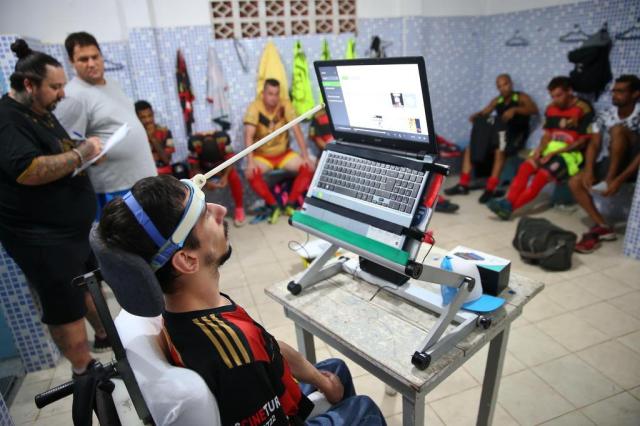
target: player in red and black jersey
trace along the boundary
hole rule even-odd
[[[153,108],[149,102],[142,100],[135,102],[135,110],[138,117],[145,129],[150,147],[156,166],[158,174],[166,174],[170,175],[173,173],[172,166],[172,155],[175,151],[173,139],[171,132],[168,128],[156,124]]]
[[[520,166],[505,198],[500,200],[494,199],[489,202],[488,206],[496,215],[505,220],[509,219],[513,211],[520,208],[534,199],[546,184],[552,181],[564,182],[578,173],[583,160],[582,149],[591,138],[591,132],[590,128],[594,118],[593,108],[588,101],[579,98],[573,93],[570,78],[561,76],[553,78],[548,85],[548,90],[553,101],[546,109],[545,114],[544,131],[540,144],[531,154],[528,160]]]
[[[166,309],[162,336],[167,345],[170,358],[175,364],[192,369],[201,375],[215,396],[219,406],[222,423],[226,425],[258,426],[267,425],[386,425],[384,418],[373,402],[366,396],[356,396],[350,374],[342,360],[329,360],[314,366],[288,345],[277,340],[228,297],[219,291],[220,266],[232,255],[224,219],[226,208],[206,203],[197,222],[183,243],[155,273],[164,294]],[[192,201],[185,184],[169,176],[160,176],[141,180],[134,185],[131,194],[149,220],[143,222],[148,229],[150,221],[160,235],[172,235]],[[98,230],[106,245],[139,255],[145,260],[157,262],[158,248],[132,212],[126,200],[117,198],[105,207]],[[313,405],[306,396],[317,389],[334,405],[326,413],[307,419]]]

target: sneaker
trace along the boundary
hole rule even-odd
[[[449,196],[454,195],[465,195],[469,193],[469,187],[465,185],[458,184],[454,186],[446,189],[445,189],[444,193]]]
[[[506,199],[499,199],[493,198],[487,202],[486,206],[500,218],[504,220],[509,220],[513,211],[511,203]]]
[[[478,198],[479,203],[484,204],[488,202],[491,199],[496,197],[495,191],[485,190],[482,195]]]
[[[584,254],[588,254],[593,252],[602,245],[599,237],[597,233],[588,232],[583,235],[581,240],[576,244],[574,250],[577,252]]]
[[[279,207],[273,207],[269,216],[268,221],[269,224],[276,224],[283,210]]]
[[[456,212],[459,208],[459,205],[453,203],[448,200],[444,199],[437,201],[437,203],[435,209],[436,212],[447,213],[452,213]]]
[[[235,209],[234,217],[234,221],[233,222],[235,227],[241,227],[245,225],[246,223],[246,218],[244,208],[240,207]]]
[[[287,205],[284,209],[284,214],[287,216],[293,216],[293,215],[296,211],[295,207],[291,206],[292,205]]]
[[[107,351],[111,350],[111,345],[109,341],[108,337],[101,338],[96,335],[94,335],[94,341],[92,349],[92,352],[97,353],[107,352]]]
[[[272,211],[268,206],[264,206],[259,209],[255,211],[255,215],[253,219],[251,219],[249,223],[253,225],[253,224],[257,224],[261,222],[266,221],[269,217]]]
[[[613,228],[606,226],[594,225],[587,233],[592,233],[597,235],[600,241],[613,241],[617,239],[617,236]]]

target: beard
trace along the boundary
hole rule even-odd
[[[228,224],[225,220],[223,223],[224,235],[225,240],[227,243],[227,250],[221,255],[216,257],[216,256],[213,250],[210,254],[205,255],[204,261],[207,266],[217,269],[229,260],[232,254],[232,247],[228,241]]]

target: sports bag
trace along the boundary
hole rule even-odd
[[[562,271],[570,269],[573,251],[576,243],[577,237],[574,233],[563,229],[555,225],[548,220],[543,218],[537,218],[523,217],[519,221],[513,243],[514,248],[519,252],[521,259],[527,263],[536,264],[544,269],[552,271]]]

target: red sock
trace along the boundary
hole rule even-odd
[[[464,173],[464,171],[461,175],[460,179],[459,184],[463,186],[469,186],[471,175],[470,177],[470,173]]]
[[[268,206],[273,206],[277,204],[277,203],[275,198],[271,192],[268,186],[264,180],[261,172],[256,171],[253,175],[249,177],[248,181],[251,187],[257,195],[264,199]]]
[[[512,204],[513,209],[515,210],[519,208],[533,200],[540,192],[545,185],[553,179],[550,173],[545,169],[539,169],[535,175],[531,183],[527,189],[523,192],[520,195]]]
[[[307,190],[311,182],[313,175],[309,167],[303,164],[298,170],[298,174],[295,179],[293,183],[292,188],[289,195],[289,205],[299,201],[299,197],[301,197],[302,193]]]
[[[229,174],[228,179],[229,185],[234,202],[236,208],[243,208],[243,190],[242,183],[237,172],[235,168],[232,168]]]
[[[486,190],[491,192],[495,191],[496,187],[498,186],[499,180],[497,177],[489,177],[488,181],[487,179]]]
[[[522,192],[524,191],[527,185],[529,179],[531,175],[535,172],[536,168],[531,162],[525,161],[518,169],[518,171],[509,188],[508,193],[506,197],[513,205]]]

